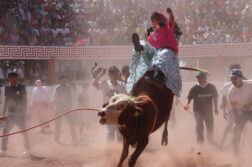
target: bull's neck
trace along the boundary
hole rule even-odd
[[[131,144],[135,144],[137,136],[137,131],[139,130],[138,127],[139,129],[138,124],[138,117],[132,117],[134,118],[129,120],[131,121],[129,121],[125,124],[120,126],[118,126],[119,130],[125,139]]]

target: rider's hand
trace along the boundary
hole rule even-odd
[[[172,13],[172,9],[171,8],[167,8],[167,10],[166,10],[168,14],[171,14]]]

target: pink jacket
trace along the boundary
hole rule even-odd
[[[157,30],[156,34],[157,32],[157,41],[156,41],[158,45],[158,48],[169,48],[176,52],[177,54],[178,52],[178,43],[175,37],[174,31],[174,27],[176,23],[171,24],[168,22],[166,27],[161,27]]]

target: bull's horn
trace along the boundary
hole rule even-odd
[[[208,75],[212,75],[209,71],[201,69],[202,68],[191,67],[187,67],[183,66],[185,67],[178,67],[182,70],[186,70],[195,71],[202,72]]]

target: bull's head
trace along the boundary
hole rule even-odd
[[[126,123],[129,118],[133,116],[137,116],[141,114],[142,113],[142,109],[138,107],[137,106],[135,101],[130,96],[123,94],[117,94],[112,97],[111,98],[108,103],[104,104],[102,109],[101,110],[97,115],[101,117],[100,122],[102,124],[112,124],[121,125]]]

